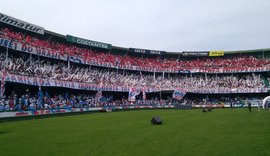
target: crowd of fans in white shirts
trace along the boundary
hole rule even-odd
[[[197,90],[200,89],[239,89],[262,88],[266,87],[264,81],[264,80],[260,74],[254,74],[254,73],[245,75],[235,74],[225,75],[207,74],[197,75],[199,74],[191,75],[193,74],[180,75],[174,74],[164,76],[163,74],[151,75],[137,73],[125,71],[125,72],[107,69],[93,69],[89,66],[84,67],[75,64],[71,65],[69,70],[67,63],[60,62],[56,63],[48,59],[39,60],[33,58],[31,59],[25,55],[21,57],[16,57],[10,54],[7,62],[6,60],[5,53],[0,53],[0,68],[2,72],[5,67],[6,72],[10,74],[18,75],[22,75],[32,77],[39,77],[47,79],[67,81],[78,82],[93,84],[112,85],[117,86],[140,87],[148,87],[173,89],[177,88]]]

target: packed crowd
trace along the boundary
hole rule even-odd
[[[153,107],[172,105],[172,99],[163,100],[158,98],[154,98],[143,100],[139,99],[135,102],[131,102],[126,99],[122,98],[121,100],[114,100],[112,96],[103,96],[98,99],[96,95],[76,94],[78,95],[71,94],[70,97],[67,93],[64,95],[59,94],[51,97],[47,92],[41,93],[41,96],[39,91],[39,93],[34,95],[24,94],[19,97],[15,94],[7,97],[3,97],[0,103],[0,111],[18,111],[37,110],[44,109],[48,110],[53,109],[61,109],[84,108],[94,108],[101,107],[105,108],[135,106],[155,106]]]
[[[141,69],[146,69],[150,68],[159,70],[164,69],[168,69],[176,71],[194,71],[199,70],[216,71],[221,69],[225,71],[227,70],[234,71],[246,71],[251,68],[266,68],[270,67],[270,60],[268,59],[256,58],[252,56],[248,56],[240,55],[231,57],[225,56],[222,58],[201,58],[194,60],[190,61],[183,59],[179,59],[173,58],[169,59],[159,57],[145,58],[147,57],[142,58],[126,55],[125,56],[119,55],[115,55],[110,53],[102,52],[101,51],[97,52],[93,50],[78,47],[78,46],[59,43],[47,40],[43,40],[35,37],[18,32],[15,32],[7,28],[3,28],[0,32],[0,37],[4,37],[23,43],[37,47],[40,47],[53,50],[56,52],[77,58],[83,59],[90,63],[93,62],[97,62],[100,64],[109,64],[110,67],[124,68],[137,67]]]
[[[22,56],[16,56],[10,55],[6,61],[5,53],[0,53],[0,67],[1,71],[5,70],[8,74],[21,75],[32,77],[38,77],[47,79],[76,82],[92,84],[112,85],[117,86],[140,87],[147,87],[168,89],[173,88],[171,89],[179,88],[196,90],[197,89],[244,89],[242,90],[253,88],[263,88],[267,87],[265,83],[266,79],[259,74],[237,75],[208,75],[210,74],[201,75],[195,74],[193,77],[192,74],[180,75],[152,75],[154,74],[148,75],[125,71],[126,72],[118,72],[117,70],[101,69],[94,69],[89,66],[70,65],[70,68],[67,63],[59,62],[55,62],[48,59],[44,60],[39,60],[35,58],[31,58]]]
[[[76,108],[95,108],[100,107],[102,108],[131,107],[135,108],[140,106],[153,107],[158,107],[175,106],[176,104],[185,105],[225,105],[233,107],[241,107],[245,105],[247,101],[251,101],[253,106],[261,105],[264,97],[262,96],[255,97],[239,96],[225,97],[227,96],[212,97],[208,98],[208,96],[200,97],[189,96],[185,97],[180,102],[170,97],[164,99],[160,99],[160,97],[150,97],[144,100],[139,96],[136,101],[131,102],[124,98],[119,100],[113,98],[113,96],[102,96],[98,99],[96,95],[78,94],[73,94],[69,95],[68,93],[61,95],[62,94],[55,95],[51,97],[47,92],[43,92],[40,94],[40,92],[37,94],[24,94],[19,97],[15,94],[7,97],[3,97],[0,102],[0,111],[24,111],[31,110],[29,111],[38,110],[47,110],[66,109],[70,110]]]

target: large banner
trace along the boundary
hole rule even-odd
[[[36,77],[21,76],[17,75],[10,74],[4,75],[4,74],[0,72],[0,75],[1,81],[20,83],[34,86],[53,87],[59,87],[75,89],[82,90],[88,90],[97,91],[101,90],[103,91],[124,92],[129,92],[129,97],[133,98],[137,96],[141,91],[143,89],[146,93],[157,92],[162,91],[181,90],[181,94],[180,92],[174,92],[174,97],[180,96],[178,97],[184,96],[184,94],[188,92],[195,93],[210,94],[231,93],[266,93],[268,92],[268,88],[263,87],[253,88],[247,88],[235,89],[237,88],[229,89],[230,88],[221,89],[217,88],[213,89],[199,89],[185,88],[177,89],[173,88],[147,87],[142,88],[142,87],[139,86],[135,87],[124,86],[110,85],[105,85],[95,84],[83,83],[71,82],[58,80],[44,79]]]
[[[2,13],[0,13],[0,22],[2,22],[19,28],[24,29],[28,31],[34,32],[40,34],[44,35],[44,28],[36,25],[32,24],[29,23],[18,19],[4,14]]]
[[[85,39],[69,35],[67,35],[66,38],[67,41],[70,42],[80,44],[89,46],[94,47],[106,49],[112,49],[112,45],[110,44],[99,42]]]
[[[67,55],[63,54],[62,54],[58,51],[37,47],[36,47],[29,45],[18,42],[8,39],[7,39],[0,37],[0,46],[8,47],[10,49],[19,51],[27,53],[31,53],[37,55],[45,57],[57,59],[64,60],[66,61],[67,59]]]
[[[83,90],[91,90],[96,91],[100,90],[105,91],[112,91],[127,92],[129,91],[129,87],[125,86],[121,86],[107,85],[100,86],[99,84],[79,83],[75,82],[70,82],[58,80],[42,79],[43,78],[34,77],[22,76],[9,74],[6,76],[4,78],[2,72],[0,75],[2,80],[8,82],[20,83],[34,86],[53,87],[61,87],[74,89]]]
[[[136,53],[148,54],[159,55],[165,55],[166,53],[166,51],[152,50],[144,49],[130,48],[129,47],[129,52]]]

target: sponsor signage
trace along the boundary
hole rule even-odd
[[[4,14],[2,13],[0,13],[0,22],[2,22],[19,28],[24,29],[28,31],[34,32],[40,34],[44,35],[44,28],[36,25],[32,24],[29,23],[18,19]]]
[[[146,50],[145,49],[141,49],[129,48],[130,53],[131,52],[140,53],[146,53]]]
[[[99,42],[85,39],[77,37],[71,36],[72,35],[67,35],[66,38],[67,41],[70,42],[80,44],[89,46],[94,47],[106,49],[112,49],[112,45],[110,44]]]
[[[208,56],[209,51],[183,51],[182,54],[184,56]]]
[[[149,54],[150,52],[150,54],[163,55],[167,52],[163,51],[150,50]]]
[[[145,49],[130,48],[129,47],[129,52],[137,53],[148,54],[158,55],[162,55],[166,54],[166,51],[151,50]]]
[[[209,56],[224,56],[224,50],[214,50],[209,52]]]
[[[103,109],[102,107],[98,107],[94,108],[79,108],[63,109],[55,109],[43,110],[27,111],[18,111],[0,112],[0,118],[13,117],[30,116],[41,115],[56,114],[63,113],[78,112],[82,112],[95,111],[99,111]]]

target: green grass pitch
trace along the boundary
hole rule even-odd
[[[249,113],[247,108],[242,109],[216,109],[212,112],[203,113],[200,109],[194,110],[145,110],[89,114],[41,119],[20,121],[0,123],[0,156],[68,156],[82,156],[103,155],[128,156],[132,155],[137,156],[156,156],[160,155],[167,156],[190,155],[191,156],[198,155],[209,156],[213,155],[220,156],[230,156],[234,155],[245,156],[265,156],[270,155],[270,111],[258,111],[254,108],[252,113]],[[155,126],[150,123],[152,116],[160,116],[164,124]]]

